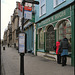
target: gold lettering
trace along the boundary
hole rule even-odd
[[[61,18],[62,17],[66,15],[65,9],[64,11],[59,13],[55,15],[55,19]]]
[[[46,24],[49,22],[50,22],[50,18],[46,19],[46,20],[41,22],[40,24],[39,22],[39,26]]]
[[[45,24],[49,23],[49,22],[54,20],[55,18],[55,20],[65,16],[66,15],[66,11],[65,10],[61,12],[45,20],[39,23],[39,26],[45,25]]]

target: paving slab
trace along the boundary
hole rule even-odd
[[[57,62],[55,61],[49,60],[39,56],[35,56],[32,54],[27,53],[26,55],[25,53],[24,60],[24,71],[25,75],[74,75],[74,67],[72,67],[72,66],[68,64],[67,66],[62,67],[61,64],[57,64]],[[6,46],[5,50],[2,49],[1,51],[2,63],[3,64],[4,72],[5,72],[4,75],[20,75],[20,56],[18,52],[19,51],[14,48],[10,47],[8,47]]]

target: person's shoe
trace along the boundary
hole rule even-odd
[[[60,64],[62,63],[57,63]]]
[[[57,62],[59,64],[63,64],[61,62]]]
[[[62,66],[64,66],[63,64]]]
[[[66,66],[68,64],[63,64]]]

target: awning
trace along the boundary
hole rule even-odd
[[[31,22],[27,22],[29,23],[25,24],[24,28],[28,27],[29,26],[33,23]]]

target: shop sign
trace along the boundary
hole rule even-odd
[[[64,10],[48,18],[42,21],[37,25],[40,27],[46,25],[52,22],[57,21],[63,18],[70,16],[70,8],[68,8]]]
[[[24,18],[27,19],[32,19],[32,7],[25,6],[24,9]]]
[[[19,2],[18,4],[18,8],[22,13],[23,7]]]
[[[19,33],[19,53],[25,53],[25,33]]]
[[[24,6],[24,18],[27,19],[32,19],[32,7]],[[18,4],[18,13],[19,17],[21,17],[22,19],[23,15],[22,16],[23,12],[22,14],[23,8],[23,7],[19,2]]]
[[[17,8],[19,17],[23,18],[21,17],[23,17],[22,14],[23,7],[19,2],[18,5],[18,10]]]

